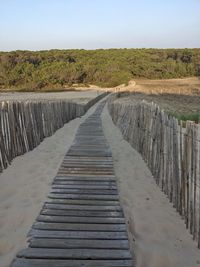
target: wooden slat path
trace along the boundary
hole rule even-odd
[[[100,116],[105,103],[101,103],[97,108],[96,111],[81,124],[77,132],[74,143],[67,153],[53,182],[51,191],[40,213],[30,231],[28,236],[29,247],[19,252],[11,265],[13,267],[133,267],[134,263],[130,253],[125,221],[122,209],[120,205],[115,176],[111,152],[104,135]]]

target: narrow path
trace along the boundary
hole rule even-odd
[[[29,234],[29,247],[19,252],[16,258],[11,265],[13,267],[69,267],[133,267],[133,261],[130,253],[125,221],[122,209],[119,202],[119,198],[116,183],[111,152],[104,135],[100,116],[105,103],[102,102],[91,116],[86,119],[80,126],[76,135],[75,141],[66,155],[53,182],[51,192]]]

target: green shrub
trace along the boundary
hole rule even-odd
[[[169,78],[179,78],[183,77],[196,76],[200,75],[200,49],[108,49],[106,50],[100,49],[98,50],[61,50],[39,51],[34,52],[26,51],[0,52],[0,88],[28,88],[32,90],[43,90],[43,88],[56,86],[64,88],[75,83],[78,84],[95,84],[104,87],[113,87],[122,84],[127,84],[129,80],[136,78],[164,79]]]

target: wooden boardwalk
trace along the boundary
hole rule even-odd
[[[85,120],[80,126],[76,135],[75,141],[64,158],[56,177],[54,179],[51,192],[32,228],[29,234],[29,247],[19,252],[11,265],[13,267],[133,267],[133,261],[129,249],[129,245],[123,212],[119,202],[119,198],[116,183],[111,152],[104,135],[100,116],[105,103],[101,103],[92,115]]]

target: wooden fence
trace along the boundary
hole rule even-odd
[[[182,217],[185,221],[186,225],[193,237],[198,243],[200,249],[200,125],[187,120],[185,128],[182,127],[183,123],[178,123],[177,119],[167,114],[156,105],[152,103],[142,102],[135,105],[129,104],[124,104],[110,100],[108,105],[109,111],[114,122],[120,129],[124,137],[142,156],[152,173],[157,183],[168,197]]]
[[[106,92],[91,100],[86,104],[81,104],[59,100],[53,101],[4,101],[0,102],[0,172],[1,172],[11,164],[12,159],[29,151],[36,147],[44,138],[52,135],[57,129],[61,128],[64,124],[73,119],[81,116],[95,103],[106,95]]]

